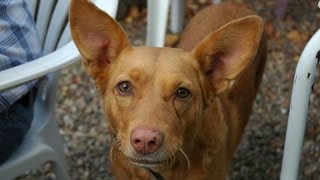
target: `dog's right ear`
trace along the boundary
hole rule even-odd
[[[130,48],[131,46],[127,36],[119,25],[108,14],[99,9],[92,3],[88,0],[71,0],[70,9],[70,23],[71,31],[73,39],[83,58],[83,63],[85,67],[87,72],[97,81],[98,76],[104,74],[109,64],[116,60],[122,50],[126,48]]]

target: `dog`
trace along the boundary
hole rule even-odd
[[[88,0],[71,0],[70,11],[70,24],[73,39],[82,56],[82,61],[86,71],[93,78],[102,97],[110,131],[113,138],[112,147],[110,151],[112,172],[116,179],[158,179],[173,180],[225,179],[233,156],[252,110],[253,103],[256,96],[263,72],[266,59],[266,42],[263,21],[256,13],[243,5],[232,3],[224,3],[207,7],[192,18],[186,27],[176,48],[162,48],[143,46],[135,47],[131,45],[127,36],[118,23]]]

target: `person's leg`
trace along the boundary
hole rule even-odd
[[[34,90],[25,95],[11,106],[9,109],[1,113],[0,114],[0,165],[6,161],[15,151],[23,141],[24,137],[28,131],[30,127],[33,117],[33,100],[35,96]]]

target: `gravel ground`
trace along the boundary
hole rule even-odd
[[[266,30],[269,37],[268,60],[260,91],[257,97],[252,116],[238,151],[235,156],[230,173],[230,179],[270,180],[279,178],[288,113],[294,71],[301,53],[307,41],[320,25],[320,11],[315,0],[297,0],[289,2],[287,18],[281,20],[274,18],[273,13],[275,0],[271,1],[237,0],[253,7],[266,20]],[[69,173],[72,179],[112,179],[108,165],[108,149],[110,145],[110,140],[108,136],[107,125],[104,119],[101,101],[101,97],[97,94],[93,81],[85,74],[81,65],[77,64],[62,71],[57,100],[57,118],[65,144],[65,153],[67,157]],[[310,107],[301,163],[300,179],[307,180],[320,179],[320,114],[317,110],[320,104],[320,85],[316,82],[310,103]],[[128,17],[120,21],[134,45],[144,45],[145,38],[146,8],[132,8]],[[50,164],[46,164],[42,171],[32,172],[18,179],[56,179],[51,171]],[[208,3],[208,0],[188,0],[188,19]]]

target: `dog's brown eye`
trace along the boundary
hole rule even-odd
[[[189,90],[186,88],[179,88],[176,92],[176,97],[184,99],[190,96],[191,93],[190,90]]]
[[[131,86],[130,82],[126,81],[122,81],[124,82],[121,82],[118,84],[116,88],[118,92],[122,95],[130,95],[132,92],[132,84]]]

